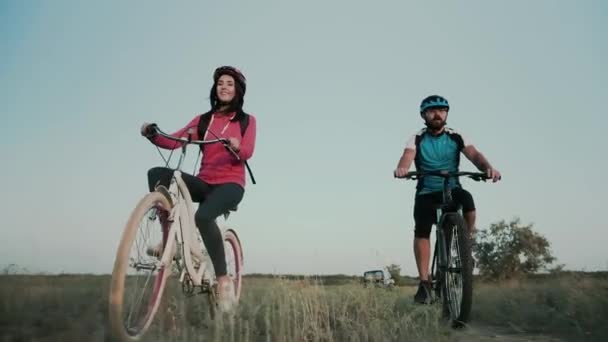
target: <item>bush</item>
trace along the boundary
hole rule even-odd
[[[474,250],[481,276],[485,278],[500,280],[538,272],[542,270],[553,271],[548,267],[557,259],[551,254],[549,241],[543,236],[533,231],[533,224],[525,225],[521,224],[520,219],[516,218],[507,224],[504,220],[491,224],[489,229],[479,231],[476,235],[476,246]],[[560,269],[564,266],[558,265],[556,269]]]

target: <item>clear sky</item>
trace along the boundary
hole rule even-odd
[[[244,242],[246,272],[359,274],[369,268],[397,262],[406,274],[416,274],[412,251],[414,182],[393,179],[392,173],[408,138],[423,126],[417,110],[422,97],[440,93],[452,103],[447,123],[467,136],[504,175],[498,184],[463,181],[476,198],[479,230],[498,220],[519,217],[549,239],[556,257],[570,269],[607,270],[608,227],[602,211],[608,202],[606,139],[608,87],[608,4],[604,1],[422,1],[179,1],[36,1],[0,0],[0,97],[2,121],[0,179],[4,180],[0,206],[1,222],[0,257],[2,264],[16,263],[35,271],[110,273],[123,226],[137,201],[146,193],[146,169],[163,163],[156,149],[138,134],[144,121],[156,122],[165,132],[179,129],[198,113],[206,112],[213,68],[230,63],[241,68],[249,80],[244,108],[258,119],[258,140],[251,166],[259,184],[249,185],[239,211],[230,218]],[[191,149],[186,170],[194,170],[195,149]],[[473,165],[463,159],[462,170],[473,170]]]

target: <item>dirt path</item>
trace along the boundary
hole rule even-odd
[[[565,341],[555,337],[544,335],[527,333],[515,327],[510,328],[487,326],[479,324],[472,324],[469,328],[461,332],[454,334],[452,341],[497,341],[520,342],[527,341],[560,342]]]

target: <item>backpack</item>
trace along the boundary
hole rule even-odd
[[[208,128],[213,112],[209,110],[209,112],[202,114],[198,126],[198,131],[199,139],[202,140]],[[249,124],[249,115],[243,111],[238,112],[239,118],[240,129],[241,133],[241,137],[243,137]],[[249,166],[246,160],[244,162],[253,184],[257,184],[256,183],[255,179]],[[200,148],[202,154],[203,148],[201,144]]]
[[[445,132],[458,146],[461,151],[464,147],[464,141],[461,135],[452,129],[451,128],[447,128],[446,127]],[[426,129],[423,129],[422,131],[418,133],[415,137],[415,141],[416,151],[419,152],[419,146],[422,140],[426,135],[427,134]]]

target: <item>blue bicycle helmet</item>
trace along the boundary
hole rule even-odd
[[[420,106],[420,114],[423,115],[426,110],[432,108],[445,108],[449,111],[449,104],[447,100],[443,97],[438,95],[433,95],[426,97],[422,102]]]

